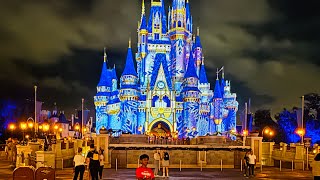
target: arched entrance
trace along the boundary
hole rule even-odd
[[[168,136],[166,135],[171,134],[173,126],[172,128],[172,126],[168,120],[164,119],[161,118],[161,119],[154,120],[152,123],[150,123],[148,130],[149,133],[157,136]]]

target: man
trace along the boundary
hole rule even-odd
[[[160,167],[159,168],[160,160],[160,153],[156,150],[154,154],[154,167],[155,167],[154,171],[154,175],[157,176],[158,176],[158,171]]]
[[[248,154],[249,164],[249,176],[254,176],[254,167],[256,163],[256,156],[254,155],[252,150],[251,149],[249,156]]]
[[[100,167],[99,156],[99,155],[94,146],[94,144],[91,144],[90,146],[90,150],[87,155],[87,164],[89,164],[89,168],[92,179],[93,180],[98,180],[98,171]]]
[[[247,151],[244,157],[244,167],[245,173],[244,171],[244,176],[250,176],[248,175],[249,167],[249,157],[248,157],[250,153],[250,151]]]
[[[140,161],[141,165],[140,167],[136,169],[136,179],[139,180],[153,180],[155,179],[153,171],[149,168],[147,167],[149,159],[149,156],[146,154],[144,154],[140,156]]]

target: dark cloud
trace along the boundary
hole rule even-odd
[[[103,47],[107,47],[108,52],[109,66],[117,65],[119,77],[123,68],[128,38],[131,33],[132,39],[136,39],[137,22],[140,18],[140,0],[102,0],[80,1],[73,0],[61,1],[44,1],[36,0],[25,2],[10,0],[2,3],[0,7],[0,81],[7,86],[2,91],[2,97],[10,97],[21,98],[27,96],[32,96],[33,85],[37,83],[42,91],[40,95],[50,103],[56,101],[66,108],[74,107],[83,96],[87,99],[88,106],[93,107],[92,100],[101,71],[102,53]],[[194,23],[194,27],[200,26],[200,31],[205,57],[205,63],[209,72],[213,72],[216,68],[224,65],[227,72],[227,77],[232,81],[232,90],[237,93],[241,104],[250,96],[256,108],[272,108],[276,111],[285,106],[290,107],[299,104],[299,96],[305,93],[320,91],[320,84],[317,80],[320,76],[318,54],[320,41],[317,35],[320,29],[319,18],[319,13],[314,2],[263,0],[258,1],[244,0],[240,1],[234,0],[225,1],[217,0],[190,0]],[[215,74],[208,74],[213,87]],[[150,3],[146,0],[147,12]]]

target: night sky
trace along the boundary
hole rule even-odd
[[[11,0],[1,0],[0,13],[0,99],[5,100],[21,101],[33,98],[33,85],[38,85],[38,99],[44,102],[44,108],[51,108],[56,101],[60,110],[64,110],[68,112],[81,107],[81,98],[84,96],[86,108],[94,110],[93,97],[96,92],[96,86],[99,80],[103,59],[103,47],[107,48],[109,68],[116,64],[118,77],[123,72],[129,36],[133,38],[133,44],[136,44],[136,36],[137,22],[140,18],[141,10],[141,0],[90,0],[84,1],[74,0],[52,1],[35,0],[31,1]],[[231,90],[237,93],[241,110],[246,99],[251,98],[253,109],[264,108],[272,109],[273,113],[285,107],[289,108],[300,104],[299,96],[312,92],[320,93],[320,62],[319,58],[320,46],[320,7],[318,1],[281,0],[190,0],[194,24],[194,29],[199,26],[207,70],[207,75],[213,89],[216,75],[214,72],[217,67],[225,66],[226,78],[231,80]],[[147,14],[150,6],[150,0],[146,0]],[[171,5],[171,0],[166,2],[166,6]],[[135,45],[132,50],[137,51]]]

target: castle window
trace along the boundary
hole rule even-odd
[[[178,21],[178,27],[182,27],[182,25],[181,21]]]
[[[159,33],[155,33],[154,38],[156,40],[160,39],[159,38]]]

